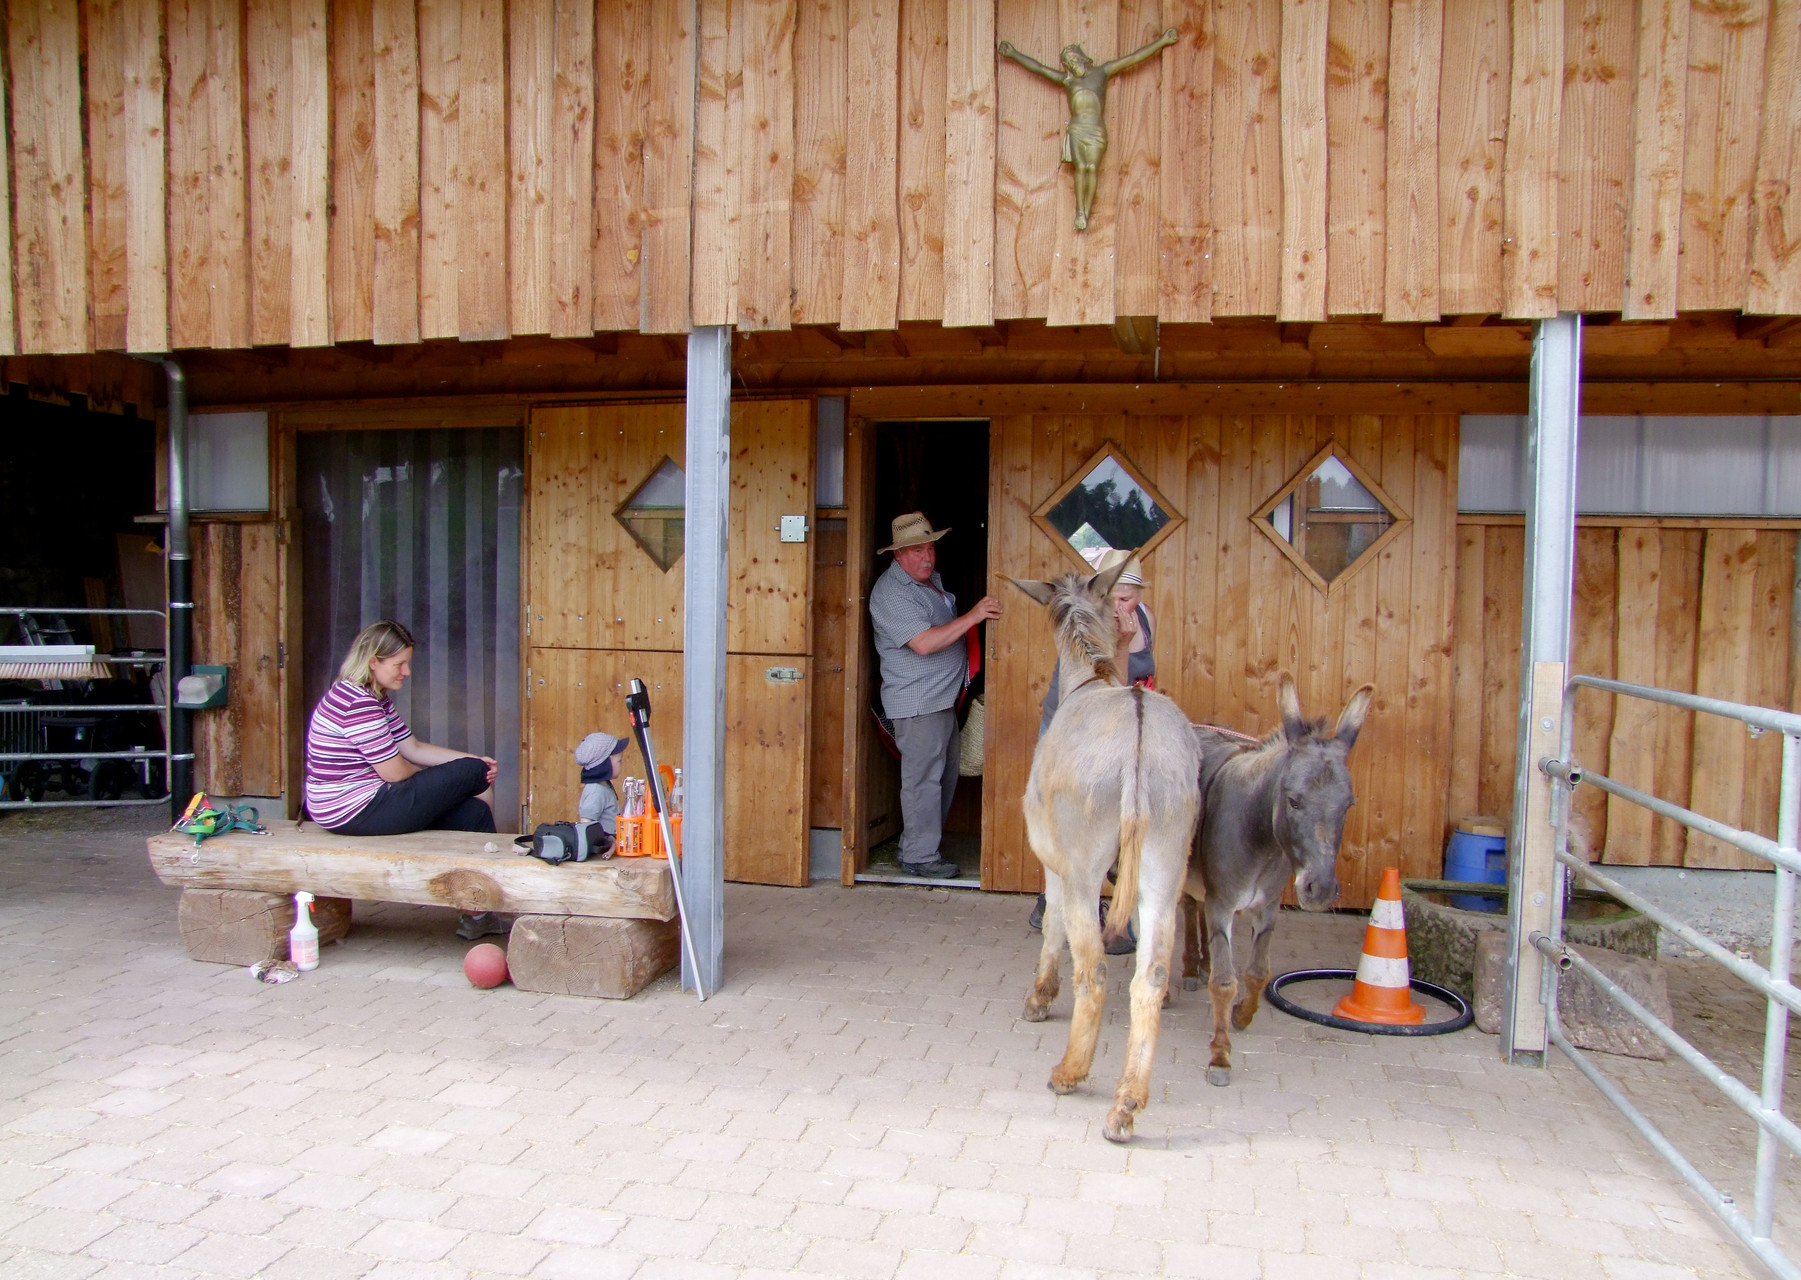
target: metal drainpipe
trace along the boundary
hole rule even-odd
[[[175,358],[165,358],[160,361],[166,377],[168,400],[168,464],[169,498],[167,547],[168,643],[167,691],[169,702],[170,797],[172,820],[179,819],[191,795],[193,779],[192,714],[176,707],[176,693],[180,679],[191,673],[191,645],[193,612],[187,464],[187,393],[184,370]]]

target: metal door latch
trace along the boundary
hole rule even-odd
[[[789,666],[773,666],[766,669],[765,676],[767,681],[778,684],[797,683],[803,679],[804,674],[800,668]]]
[[[807,539],[808,526],[805,515],[784,515],[780,517],[779,533],[781,543],[804,543]]]

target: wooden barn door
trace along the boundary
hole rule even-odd
[[[679,467],[685,462],[684,406],[677,403],[542,408],[534,411],[528,435],[528,795],[533,823],[573,817],[580,788],[573,748],[590,731],[626,732],[623,699],[633,676],[646,680],[653,700],[652,732],[660,763],[681,764],[684,556],[663,567],[616,514],[666,460]],[[809,725],[812,654],[811,597],[813,546],[780,540],[782,515],[812,516],[813,404],[803,401],[746,401],[733,405],[729,558],[725,870],[730,880],[795,886],[807,884]],[[636,750],[627,755],[629,773],[643,773]]]

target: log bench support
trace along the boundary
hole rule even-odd
[[[292,897],[284,894],[237,890],[186,889],[182,892],[178,913],[178,923],[184,946],[193,959],[207,962],[247,966],[270,960],[289,960],[289,931],[295,923],[295,905]],[[352,902],[347,898],[320,897],[314,901],[312,916],[322,946],[347,936],[351,924]]]
[[[622,999],[630,997],[678,963],[680,946],[678,922],[579,916],[522,915],[513,924],[507,946],[508,968],[513,984],[522,990],[540,993]]]

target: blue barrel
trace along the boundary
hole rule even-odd
[[[1445,861],[1444,879],[1455,882],[1505,884],[1507,880],[1506,825],[1495,818],[1473,817],[1458,822],[1448,845]]]

